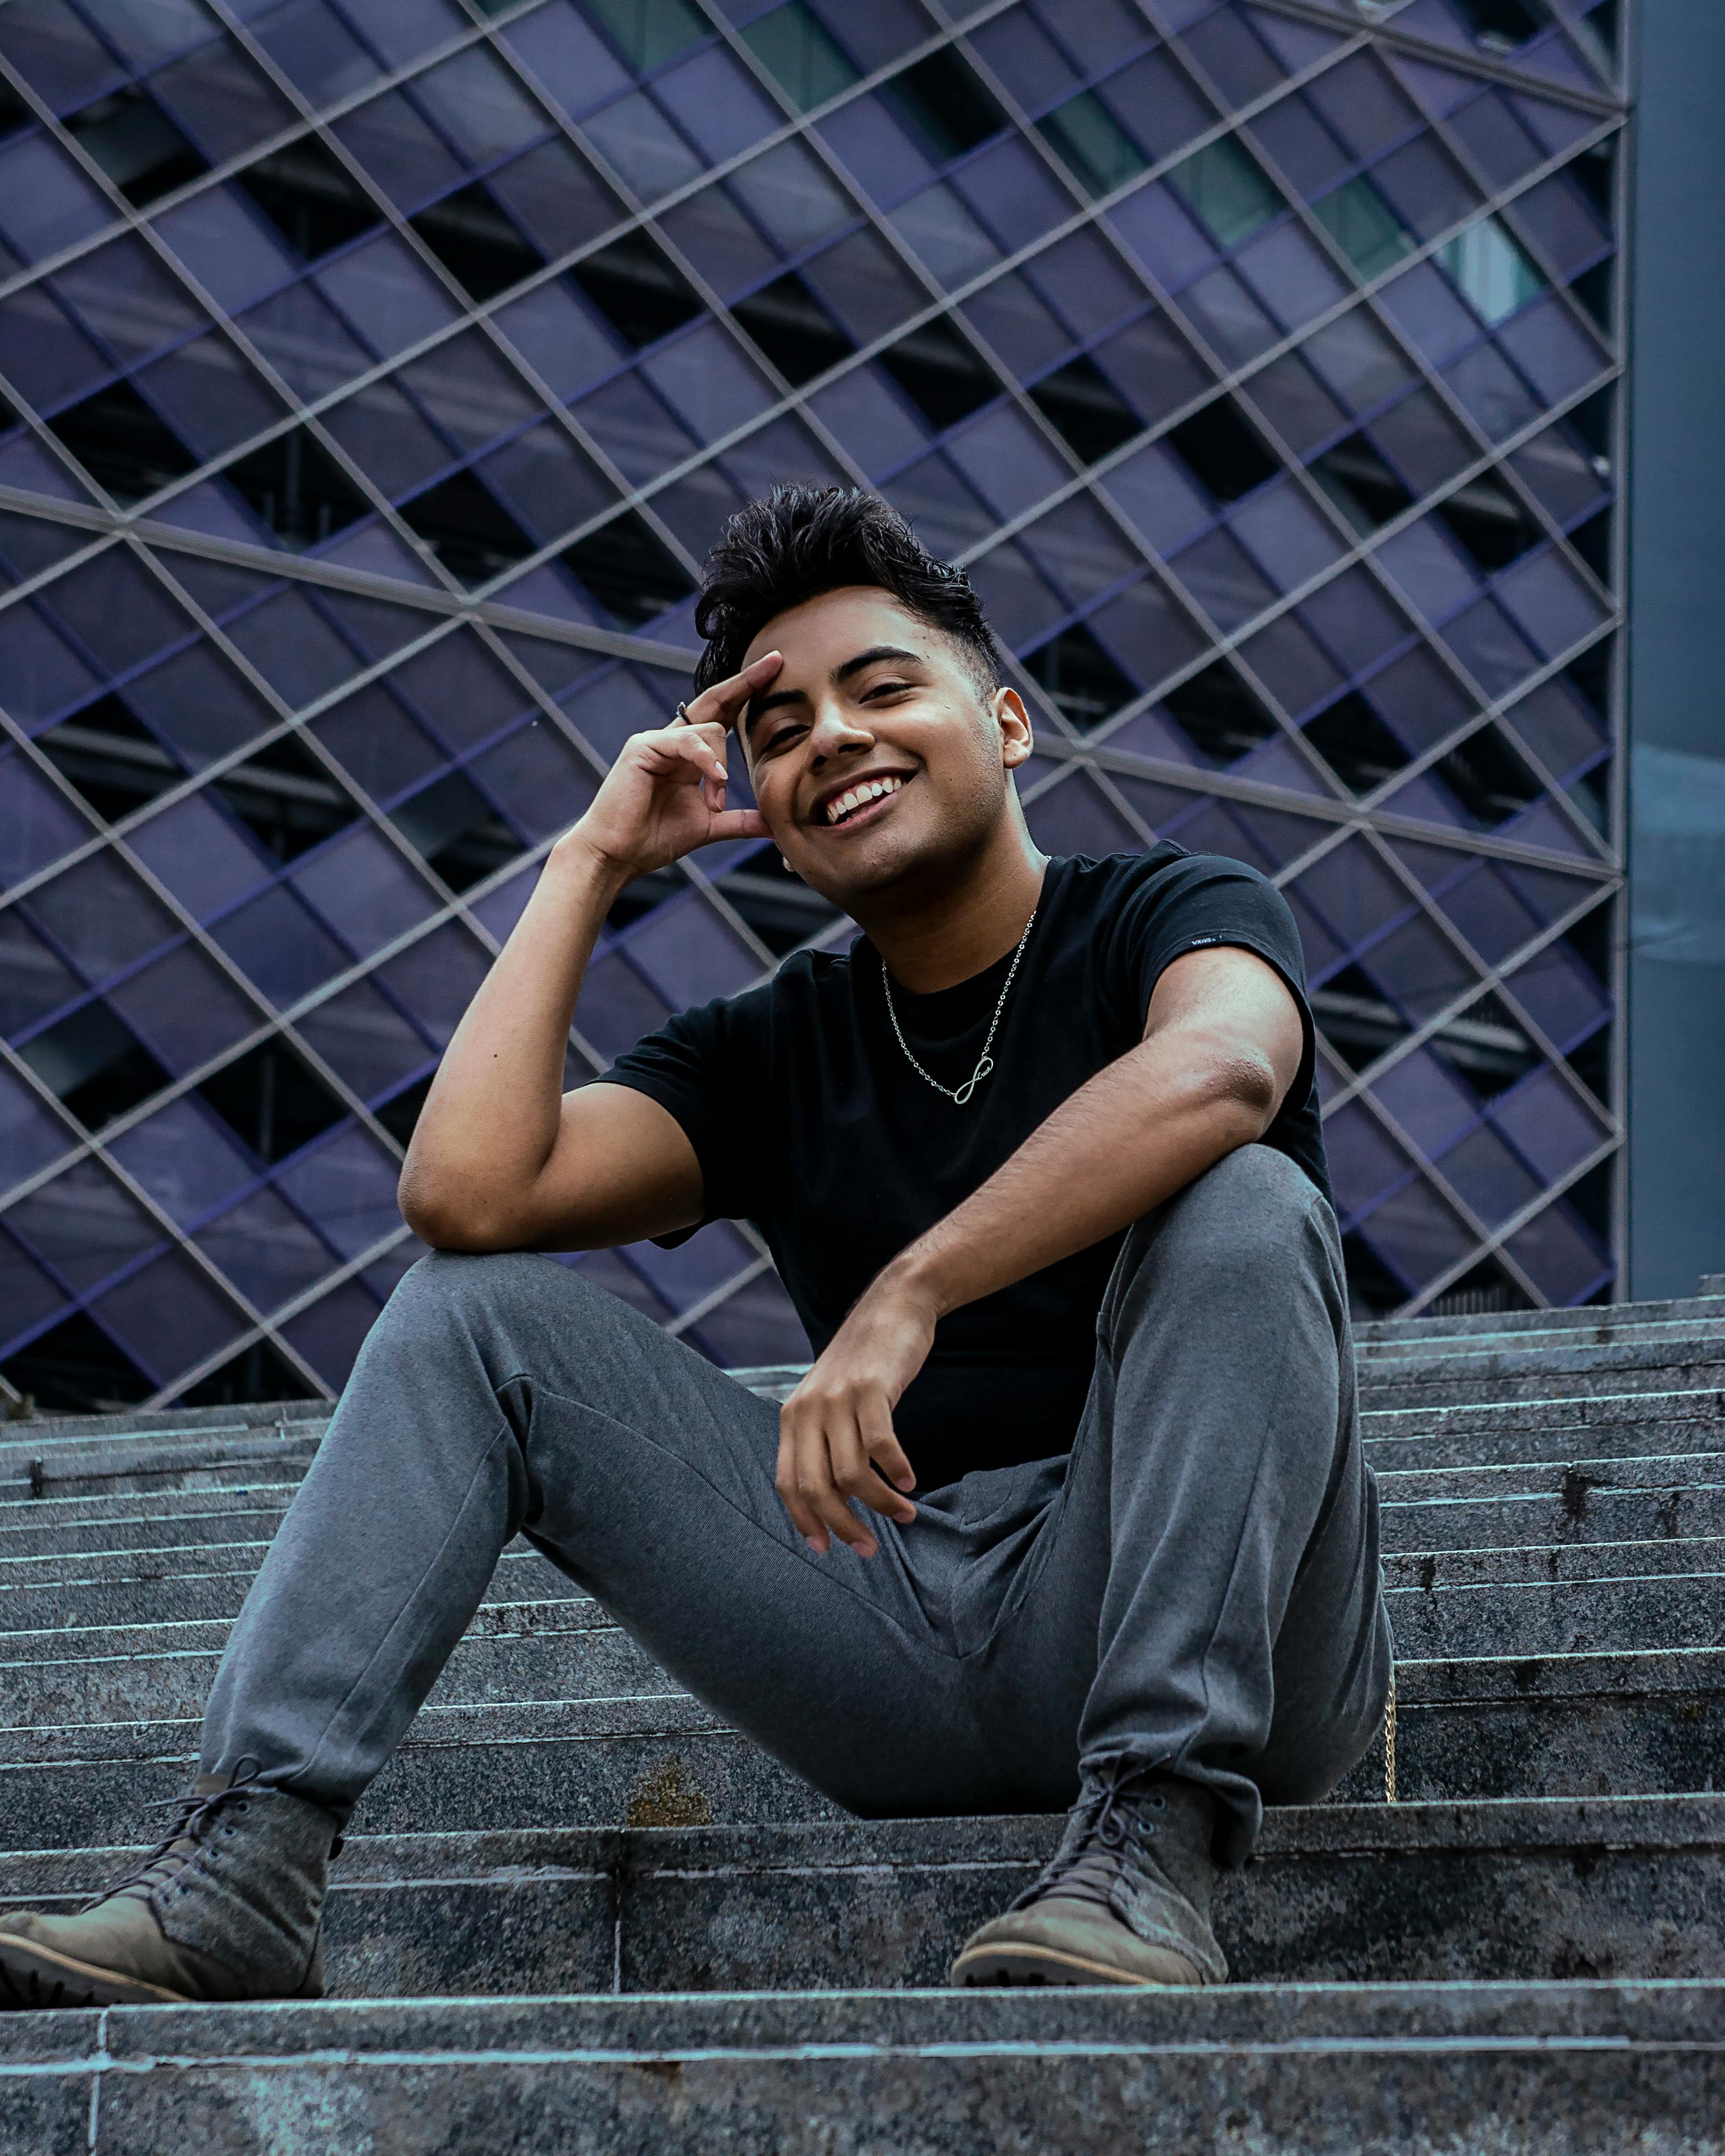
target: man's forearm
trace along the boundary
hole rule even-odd
[[[1176,1194],[1230,1152],[1260,1137],[1274,1114],[1276,1096],[1271,1075],[1261,1062],[1230,1055],[1182,1034],[1151,1039],[1098,1074],[1069,1098],[988,1181],[886,1267],[876,1285],[925,1299],[935,1317],[987,1296],[1115,1233]]]
[[[432,1233],[441,1221],[484,1224],[521,1203],[549,1160],[558,1137],[567,1039],[588,959],[624,878],[578,839],[566,839],[552,850],[521,918],[451,1040],[415,1129],[403,1174],[403,1209],[423,1233]]]

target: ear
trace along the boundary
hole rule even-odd
[[[997,690],[993,702],[993,713],[1001,734],[1003,764],[1007,770],[1015,768],[1028,760],[1034,749],[1034,735],[1030,716],[1017,690],[1004,686]]]

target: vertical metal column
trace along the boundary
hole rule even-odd
[[[1693,1292],[1697,1275],[1725,1264],[1725,12],[1707,0],[1640,0],[1635,31],[1638,100],[1632,201],[1629,686],[1628,1291],[1636,1298]]]

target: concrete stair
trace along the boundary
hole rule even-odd
[[[1398,1804],[1374,1753],[1328,1805],[1271,1813],[1253,1866],[1224,1885],[1216,1923],[1236,1982],[1207,1995],[946,1992],[942,1973],[956,1943],[1028,1879],[1058,1830],[1041,1818],[865,1822],[843,1818],[671,1684],[596,1605],[525,1544],[516,1546],[401,1753],[370,1793],[334,1877],[323,2004],[0,2017],[0,2149],[366,2151],[388,2156],[473,2149],[816,2151],[822,2156],[1114,2150],[1698,2152],[1725,2145],[1725,1298],[1365,1326],[1358,1354],[1368,1445],[1383,1487],[1387,1589],[1399,1644]],[[226,1630],[323,1430],[322,1410],[294,1406],[40,1422],[0,1429],[0,1906],[75,1907],[128,1861],[144,1803],[182,1787]],[[742,1373],[780,1396],[795,1372]]]

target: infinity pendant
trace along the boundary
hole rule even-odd
[[[956,1105],[963,1106],[968,1103],[979,1083],[991,1073],[994,1066],[993,1058],[985,1055],[979,1062],[969,1080],[954,1091],[952,1097]]]

